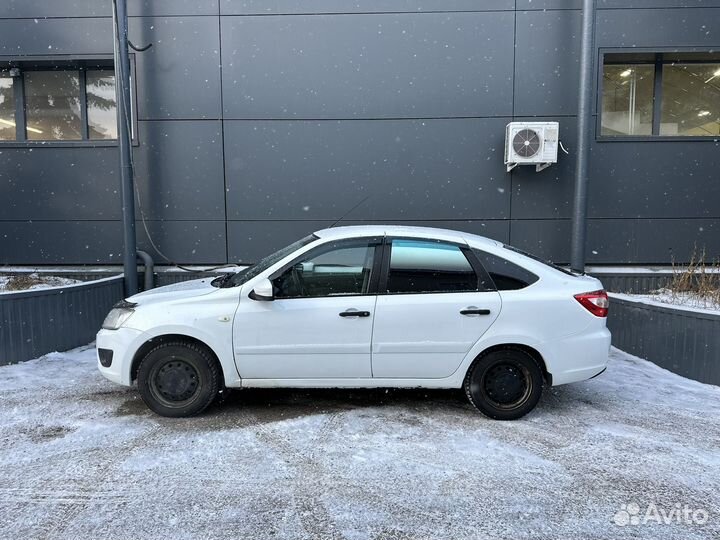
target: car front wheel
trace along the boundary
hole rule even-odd
[[[213,355],[203,347],[190,342],[174,341],[160,344],[152,349],[142,360],[139,366],[137,377],[139,391],[144,402],[152,410],[158,414],[169,417],[184,417],[198,414],[207,408],[218,394],[220,386],[220,371]]]
[[[464,389],[470,402],[481,412],[491,418],[501,420],[515,420],[529,413],[537,404],[542,393],[543,377],[541,369],[534,358],[522,349],[508,348],[490,352],[477,359],[465,378]]]

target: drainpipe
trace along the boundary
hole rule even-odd
[[[126,0],[113,0],[114,63],[115,67],[118,139],[120,174],[123,224],[123,256],[125,296],[130,296],[138,292],[137,262],[135,224],[134,191],[132,163],[131,131],[132,113],[130,103],[130,69],[128,49],[128,24]]]
[[[151,256],[146,252],[138,249],[137,254],[137,258],[142,260],[144,268],[144,290],[146,291],[152,289],[154,286],[154,262]]]
[[[582,33],[579,91],[579,100],[577,120],[578,127],[575,178],[575,189],[572,219],[571,254],[571,266],[573,270],[584,273],[585,267],[585,254],[587,221],[587,200],[588,164],[592,115],[593,48],[594,25],[595,15],[595,0],[583,0]]]

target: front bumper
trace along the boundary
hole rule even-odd
[[[106,365],[109,354],[104,351],[112,351],[112,360],[109,366],[105,367],[101,361],[100,355],[98,351],[98,369],[103,376],[115,383],[127,386],[132,385],[131,374],[131,368],[133,357],[141,345],[150,338],[143,331],[122,327],[116,330],[109,330],[103,329],[98,332],[96,339],[96,346],[97,350],[103,349],[103,355]]]

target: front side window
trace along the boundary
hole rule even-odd
[[[387,284],[387,293],[432,293],[478,291],[478,278],[469,261],[459,246],[442,242],[418,240],[393,239],[391,246],[391,253]]]
[[[720,135],[720,53],[613,53],[603,55],[602,96],[600,135],[607,138],[635,136],[656,137],[716,137]]]
[[[275,298],[305,298],[368,294],[375,253],[375,244],[369,241],[361,241],[356,243],[324,246],[310,252],[307,256],[294,263],[273,280],[275,291]]]
[[[0,141],[76,141],[117,140],[115,85],[115,75],[112,67],[81,61],[74,63],[62,61],[56,64],[49,61],[35,63],[25,62],[0,64]],[[22,111],[23,115],[18,120],[16,111]]]

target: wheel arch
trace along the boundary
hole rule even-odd
[[[544,381],[546,382],[547,386],[552,386],[552,374],[548,371],[545,360],[537,349],[528,345],[520,343],[503,343],[490,346],[485,349],[478,354],[476,356],[470,364],[463,378],[464,381],[470,373],[477,362],[483,357],[495,351],[511,349],[520,350],[528,354],[536,361],[542,372]]]
[[[152,349],[161,344],[180,341],[201,347],[207,351],[214,360],[220,372],[221,377],[221,381],[225,381],[225,376],[222,364],[217,354],[212,347],[198,338],[183,334],[164,334],[152,337],[140,346],[135,353],[131,364],[130,375],[131,382],[136,380],[139,367],[142,360]]]

